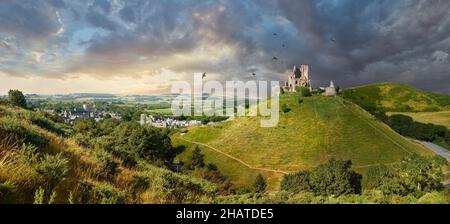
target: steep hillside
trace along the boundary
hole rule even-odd
[[[381,83],[379,84],[375,84],[347,89],[343,91],[342,97],[350,100],[364,108],[369,110],[377,108],[384,109],[385,111],[406,112],[425,112],[446,110],[450,110],[450,96],[441,94],[428,93],[405,84]]]
[[[358,106],[339,97],[325,97],[319,96],[304,98],[300,102],[296,94],[283,94],[280,100],[280,105],[287,105],[291,110],[286,113],[280,112],[279,126],[272,128],[260,128],[260,117],[246,117],[203,127],[192,128],[185,136],[178,133],[172,136],[173,142],[177,145],[184,145],[188,148],[177,158],[185,161],[194,145],[199,145],[206,156],[206,161],[215,164],[238,185],[247,185],[252,182],[258,173],[263,174],[268,180],[270,190],[277,190],[280,179],[284,174],[310,168],[326,161],[331,158],[344,159],[351,159],[357,171],[364,173],[369,167],[381,164],[389,164],[397,162],[400,158],[412,153],[429,154],[430,152],[422,147],[407,140],[373,117]]]
[[[216,185],[205,180],[173,172],[167,169],[161,168],[145,161],[139,161],[138,165],[132,168],[125,167],[120,160],[97,148],[88,148],[80,147],[73,138],[68,135],[71,130],[69,126],[48,119],[44,114],[4,105],[0,105],[0,204],[7,203],[102,203],[193,203],[216,194],[217,190]]]

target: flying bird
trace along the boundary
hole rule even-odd
[[[335,38],[331,38],[332,43],[333,42],[336,42],[336,39]]]
[[[274,36],[277,36],[277,33],[273,33]]]
[[[205,71],[202,75],[202,79],[206,78],[206,73]]]
[[[256,76],[257,75],[253,72],[252,74],[254,78]]]
[[[279,59],[275,56],[274,55],[272,59],[274,60],[278,60]]]

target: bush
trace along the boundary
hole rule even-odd
[[[305,171],[290,175],[286,175],[281,182],[281,188],[282,190],[295,193],[311,191],[317,195],[324,196],[336,196],[352,194],[361,194],[361,182],[362,176],[351,169],[351,161],[343,161],[331,159],[325,164],[320,165],[312,170],[311,172]]]
[[[24,110],[23,110],[12,113],[11,115],[18,119],[23,119],[29,121],[33,124],[41,128],[62,136],[67,136],[67,132],[69,128],[62,124],[55,122],[45,116],[47,116],[47,114],[42,112],[36,112]]]
[[[172,172],[166,169],[154,167],[154,166],[146,164],[141,164],[140,169],[146,170],[141,174],[146,176],[146,178],[150,183],[150,187],[158,196],[162,203],[197,203],[203,197],[210,197],[217,194],[218,190],[217,186],[203,179],[192,177],[177,173]]]
[[[94,184],[86,182],[80,182],[80,203],[85,204],[124,204],[126,201],[125,193],[116,188],[109,184],[105,183]]]
[[[20,122],[14,119],[10,118],[0,118],[0,138],[12,138],[13,143],[18,143],[19,145],[25,143],[30,143],[40,148],[47,146],[48,142],[49,142],[49,138],[43,134],[42,134],[35,128],[29,125],[26,126]]]
[[[162,130],[148,126],[142,126],[135,122],[123,122],[108,136],[99,141],[100,145],[108,151],[118,156],[123,160],[127,160],[127,163],[136,163],[135,156],[139,156],[139,158],[152,162],[160,161],[169,162],[173,160],[173,156],[171,141],[168,135]]]
[[[281,108],[281,110],[284,112],[282,113],[287,113],[291,111],[291,109],[287,104],[283,104]]]
[[[380,190],[384,193],[390,195],[397,194],[395,195],[406,196],[408,195],[421,196],[427,192],[440,191],[443,187],[441,183],[443,177],[442,168],[443,166],[447,165],[447,161],[443,158],[438,156],[432,157],[425,157],[415,154],[413,154],[402,159],[401,163],[392,167],[381,166],[369,169],[368,174],[368,187],[372,189],[376,189]]]
[[[306,87],[297,87],[296,90],[298,92],[299,96],[303,97],[307,97],[312,96],[310,89]]]
[[[351,169],[351,161],[343,161],[331,159],[326,164],[320,165],[314,169],[311,173],[310,178],[310,184],[314,193],[318,195],[330,196],[333,195],[337,196],[345,194],[361,194],[361,182],[362,176]]]
[[[127,148],[114,145],[116,140],[112,138],[114,137],[108,136],[104,136],[97,140],[97,144],[102,148],[113,155],[115,157],[121,160],[122,161],[122,165],[126,167],[131,168],[135,167],[138,163],[139,158],[138,154],[134,151],[128,150]]]
[[[253,182],[253,187],[256,193],[264,193],[266,189],[266,182],[264,178],[261,174],[258,174],[256,178],[254,184]]]
[[[32,166],[36,163],[39,162],[40,154],[37,147],[31,144],[26,144],[24,143],[17,154],[17,159],[22,163]]]
[[[96,157],[99,163],[98,162],[97,172],[100,178],[110,179],[110,178],[114,177],[117,173],[119,165],[114,159],[112,155],[107,152],[103,150],[98,150],[96,154]]]
[[[284,176],[281,182],[281,187],[280,185],[281,190],[290,192],[295,193],[306,192],[310,192],[312,191],[311,187],[309,183],[310,172],[304,171],[303,171],[293,174],[289,174]]]
[[[88,148],[90,148],[94,146],[94,144],[92,143],[94,139],[88,134],[84,133],[78,133],[74,135],[73,138],[77,144],[81,147]]]
[[[27,106],[25,97],[21,91],[17,90],[9,90],[8,95],[8,102],[12,105],[24,108],[28,107]]]
[[[62,157],[61,153],[56,155],[45,154],[45,155],[38,164],[34,167],[37,173],[41,174],[45,178],[49,191],[52,191],[57,184],[66,177],[67,177],[69,172],[68,165],[68,160]]]
[[[193,151],[191,156],[190,158],[189,169],[193,170],[198,168],[202,168],[205,166],[204,159],[204,154],[202,154],[200,149],[198,145],[197,145]]]
[[[10,182],[3,182],[5,183],[0,183],[0,204],[5,204],[14,203],[14,200],[15,194],[17,190],[17,186]]]
[[[427,193],[420,198],[419,199],[417,202],[417,203],[422,204],[448,204],[449,202],[447,198],[449,197],[445,195],[444,196],[445,192],[429,192],[431,193]]]

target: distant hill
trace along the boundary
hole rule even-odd
[[[344,90],[342,95],[343,97],[352,101],[367,110],[372,110],[376,108],[391,112],[428,112],[435,111],[450,110],[450,96],[448,95],[432,93],[428,93],[405,84],[385,83],[378,84],[375,84],[352,88]]]
[[[419,145],[411,142],[398,134],[358,106],[340,97],[331,97],[317,96],[304,98],[300,104],[297,94],[288,93],[282,95],[280,99],[280,105],[287,105],[291,110],[287,113],[281,112],[279,124],[276,128],[261,128],[259,117],[244,117],[204,127],[197,127],[190,130],[184,136],[177,133],[172,136],[173,142],[177,145],[183,145],[188,147],[177,159],[186,161],[195,145],[199,145],[205,155],[206,162],[216,164],[223,173],[229,176],[235,184],[245,186],[252,182],[258,173],[263,174],[268,180],[270,190],[278,190],[280,178],[285,174],[311,168],[332,158],[352,160],[354,166],[357,171],[364,173],[369,167],[381,164],[389,164],[397,162],[401,158],[413,152],[425,154],[431,153]]]

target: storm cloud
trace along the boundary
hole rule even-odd
[[[134,79],[161,76],[161,71],[170,71],[171,76],[178,74],[178,79],[189,79],[192,72],[208,72],[212,77],[220,80],[241,79],[250,79],[253,72],[258,73],[258,79],[283,80],[293,65],[309,64],[314,85],[325,85],[331,80],[342,87],[346,87],[377,82],[403,82],[430,91],[450,93],[450,1],[436,0],[364,0],[279,0],[275,1],[177,0],[158,1],[154,0],[100,0],[69,1],[65,0],[11,1],[0,1],[0,73],[10,77],[44,77],[54,79],[75,79],[80,76],[90,76],[100,80],[128,77]],[[271,60],[275,56],[280,60]]]

